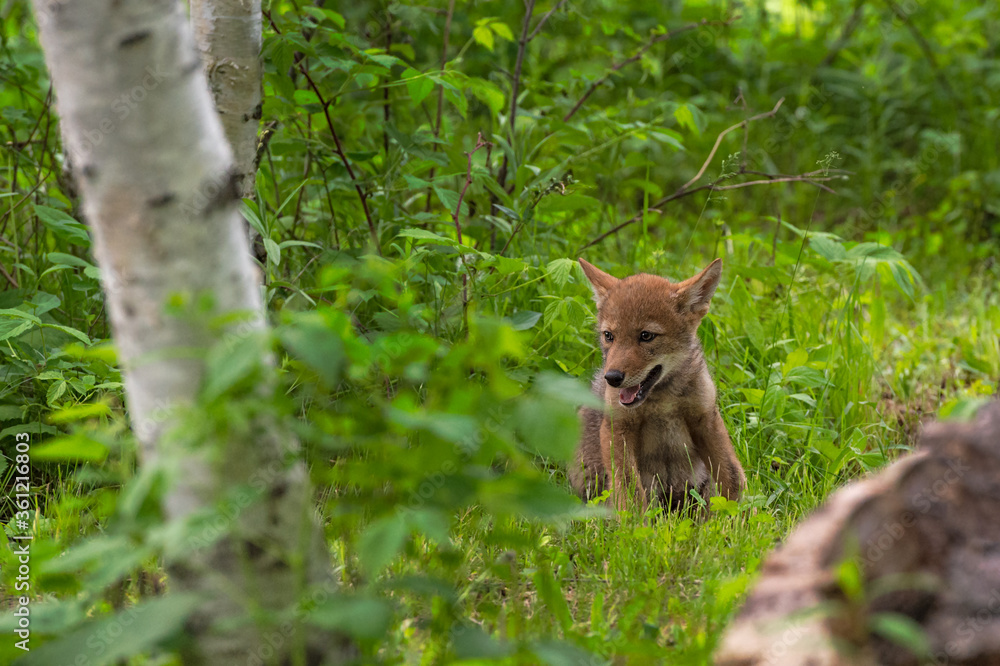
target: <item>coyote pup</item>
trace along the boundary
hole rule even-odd
[[[629,490],[634,488],[644,509],[656,497],[666,509],[683,509],[693,487],[703,498],[715,493],[736,501],[747,482],[716,403],[716,392],[696,332],[718,284],[723,266],[718,258],[693,278],[675,284],[658,276],[639,274],[618,280],[582,259],[578,261],[591,284],[597,306],[597,322],[604,363],[591,388],[607,404],[604,412],[588,408],[581,409],[582,435],[569,476],[575,492],[585,500],[601,494],[613,477],[612,496],[615,508],[626,509]]]

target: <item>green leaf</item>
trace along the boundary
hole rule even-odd
[[[687,129],[697,136],[700,136],[700,130],[695,121],[694,116],[689,106],[685,104],[678,107],[674,112],[674,117],[680,127]]]
[[[49,666],[53,664],[66,664],[85,663],[89,666],[104,666],[118,663],[128,658],[148,651],[169,637],[180,634],[187,619],[204,601],[196,595],[178,592],[172,592],[166,596],[139,603],[123,610],[116,614],[87,622],[80,628],[32,650],[21,658],[18,663],[27,666]]]
[[[511,326],[516,330],[526,330],[532,328],[540,319],[542,315],[541,313],[527,310],[521,310],[513,315],[510,320],[511,322]]]
[[[15,338],[32,329],[35,325],[29,321],[25,322],[7,321],[0,320],[0,341]]]
[[[539,597],[544,603],[546,608],[556,617],[562,630],[567,633],[572,627],[573,620],[571,611],[567,603],[566,598],[546,563],[540,566],[534,577],[534,581]]]
[[[481,26],[474,27],[473,37],[476,42],[486,47],[490,51],[492,52],[494,47],[494,33],[486,26]]]
[[[65,212],[45,206],[36,204],[34,208],[35,213],[45,226],[56,236],[71,244],[87,247],[91,242],[86,226],[76,220]]]
[[[323,602],[310,612],[306,618],[309,623],[330,631],[342,632],[361,640],[377,640],[382,638],[392,623],[392,608],[387,602],[379,599],[335,595]]]
[[[17,434],[22,433],[26,433],[38,435],[45,434],[50,434],[54,435],[60,432],[52,426],[35,422],[32,422],[11,426],[0,431],[0,442],[9,437],[13,437]]]
[[[405,80],[408,93],[409,93],[412,104],[418,105],[433,91],[434,83],[430,77],[422,74],[416,70],[411,68],[407,68],[402,75]]]
[[[459,244],[456,240],[439,235],[424,229],[415,228],[406,229],[397,234],[398,237],[405,237],[428,241],[438,244],[452,246],[458,246]]]
[[[335,387],[340,383],[346,364],[346,359],[343,340],[321,316],[310,312],[293,323],[278,330],[278,337],[291,354],[319,376],[329,388]]]
[[[273,262],[275,266],[280,265],[281,257],[281,250],[275,241],[274,241],[269,238],[265,238],[263,242],[269,261]]]
[[[489,26],[496,35],[508,41],[513,41],[514,37],[512,32],[506,24],[498,20],[494,20],[489,23]]]
[[[488,106],[493,114],[497,114],[506,107],[506,97],[499,87],[487,80],[473,77],[469,79],[470,88],[474,96],[479,99]]]
[[[209,401],[215,400],[242,383],[247,383],[253,377],[257,375],[262,365],[265,351],[258,334],[253,333],[241,339],[223,341],[209,351],[206,367],[206,375],[202,391],[203,397]]]
[[[65,393],[69,384],[64,380],[52,383],[49,387],[46,394],[46,403],[50,406],[55,406],[56,401],[65,394]]]
[[[560,289],[566,286],[568,282],[570,274],[577,262],[568,258],[560,258],[549,262],[546,266],[546,271],[548,275]]]
[[[107,416],[111,416],[111,409],[105,402],[95,402],[69,406],[52,413],[48,417],[49,422],[54,423],[61,423],[74,422],[97,417]]]
[[[471,623],[453,625],[451,632],[451,639],[455,655],[460,660],[481,663],[473,660],[495,660],[504,658],[511,654],[512,646],[506,645],[498,641],[477,624]]]
[[[842,244],[839,243],[826,236],[818,236],[814,235],[809,238],[810,243],[810,247],[825,259],[832,262],[841,261],[847,258],[847,253]]]
[[[24,411],[24,407],[17,405],[11,405],[8,404],[4,405],[0,405],[0,422],[11,420],[19,420],[23,419]]]
[[[453,214],[459,204],[459,200],[460,194],[455,191],[435,186],[434,191],[444,207],[449,213]],[[469,213],[466,201],[463,199],[459,211],[461,217],[466,217]]]
[[[444,86],[444,92],[445,98],[455,107],[463,118],[467,116],[468,103],[463,91],[452,86]]]
[[[370,575],[374,575],[378,573],[386,566],[402,551],[409,534],[408,527],[403,516],[396,515],[378,519],[369,525],[361,535],[357,543],[358,558],[363,569]]]
[[[90,338],[83,332],[70,327],[56,324],[44,323],[43,328],[55,329],[68,334],[86,344],[91,344]]]
[[[60,264],[78,267],[92,267],[92,264],[83,259],[69,254],[58,252],[51,252],[46,255],[46,257],[52,264]]]
[[[107,458],[108,450],[105,445],[81,434],[77,433],[50,440],[32,448],[32,460],[53,462],[70,461],[77,461],[97,463],[101,463]]]
[[[930,656],[930,643],[920,624],[908,616],[899,613],[884,612],[874,614],[869,620],[870,629],[875,633],[904,648],[920,659]]]

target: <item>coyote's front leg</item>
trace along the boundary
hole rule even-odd
[[[645,509],[647,505],[647,498],[638,473],[634,450],[637,443],[637,433],[631,429],[620,425],[613,426],[609,418],[605,417],[602,423],[600,436],[602,459],[606,471],[611,481],[613,504],[617,510],[626,510],[630,503],[629,489],[636,488],[641,508]]]
[[[717,494],[734,501],[739,499],[746,485],[745,473],[733,448],[729,434],[717,407],[712,410],[690,419],[688,425],[696,452],[705,464],[714,482]]]

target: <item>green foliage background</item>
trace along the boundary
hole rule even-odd
[[[835,488],[908,449],[922,414],[964,414],[975,400],[995,393],[1000,370],[998,110],[1000,106],[1000,10],[987,3],[916,0],[909,2],[453,2],[433,0],[428,4],[265,2],[263,133],[257,195],[243,210],[261,236],[259,255],[273,331],[212,351],[202,404],[186,418],[193,441],[246,430],[250,414],[278,416],[305,444],[342,589],[298,610],[302,621],[355,634],[369,663],[601,663],[613,659],[704,664],[768,549]],[[158,516],[163,471],[137,470],[118,372],[80,203],[60,153],[58,122],[34,25],[25,4],[12,2],[0,13],[0,266],[0,449],[11,458],[14,432],[32,432],[37,535],[31,577],[39,660],[87,655],[91,663],[169,663],[189,601],[161,594],[164,565],[183,543],[219,537],[205,528],[226,506],[177,527]],[[583,506],[567,493],[564,471],[577,437],[575,408],[587,399],[586,382],[599,364],[589,291],[574,260],[580,256],[620,276],[641,270],[681,279],[722,255],[725,277],[700,332],[719,388],[722,410],[751,483],[744,502],[717,504],[716,516],[704,525],[679,516],[608,521],[601,506]],[[272,397],[253,394],[263,349],[278,350],[282,383]],[[127,643],[107,632],[130,613],[140,618]],[[690,185],[724,129],[776,108],[724,136],[701,178]],[[0,585],[13,595],[16,567],[4,549]],[[811,173],[813,181],[733,185]],[[259,621],[279,623],[288,609],[271,609]],[[10,535],[13,505],[0,509]]]

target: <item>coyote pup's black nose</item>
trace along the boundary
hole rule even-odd
[[[605,379],[609,385],[616,388],[620,386],[624,380],[625,375],[622,371],[616,370],[609,370],[605,375]]]

